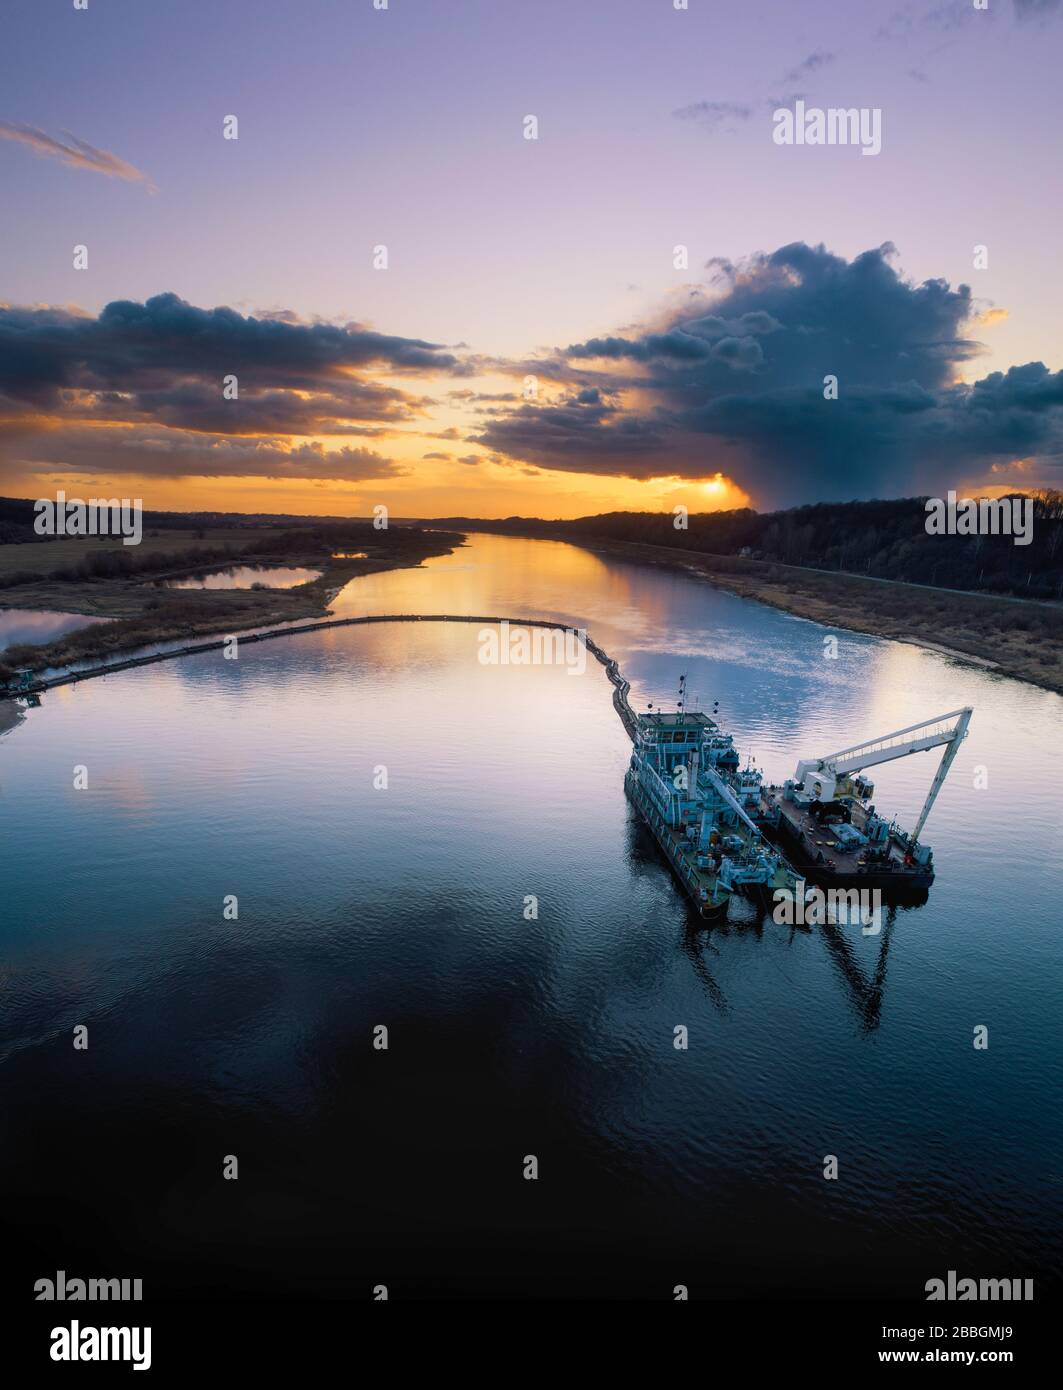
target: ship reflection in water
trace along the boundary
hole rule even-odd
[[[383,1281],[393,1296],[669,1296],[678,1281],[699,1296],[882,1295],[917,1299],[937,1268],[1018,1269],[1035,1280],[1060,1269],[1063,1186],[1053,1179],[1061,1134],[1054,1094],[1059,972],[1057,791],[1063,777],[1059,698],[924,650],[841,633],[838,661],[823,660],[823,629],[675,575],[547,543],[477,537],[449,558],[351,582],[337,612],[496,613],[574,622],[621,663],[636,711],[674,702],[679,674],[768,782],[782,783],[802,757],[913,723],[929,710],[977,710],[931,819],[936,880],[924,906],[886,908],[877,934],[852,925],[787,926],[741,895],[727,923],[706,932],[623,787],[632,749],[598,661],[574,678],[558,666],[481,665],[476,626],[412,624],[334,630],[151,666],[54,691],[0,742],[6,866],[0,1044],[6,1139],[0,1151],[8,1265],[33,1277],[51,1269],[129,1270],[154,1297],[220,1293],[365,1298]],[[913,827],[925,797],[929,762],[911,758],[876,769],[875,803]],[[224,1155],[240,1156],[240,1182],[220,1180]],[[525,1154],[539,1155],[541,1182],[521,1180]],[[85,764],[90,790],[72,791],[71,768]],[[826,1153],[839,1156],[839,1181],[822,1180]],[[76,1025],[89,1027],[87,1053],[69,1044]],[[989,1049],[971,1046],[975,1026],[989,1027]],[[377,1026],[388,1026],[389,1050],[372,1047]]]
[[[854,929],[858,936],[864,931],[859,923],[840,923],[830,920],[802,926],[783,926],[774,921],[772,909],[753,899],[737,901],[732,897],[726,921],[707,920],[693,903],[688,903],[677,934],[679,946],[712,1004],[724,1015],[732,1009],[722,985],[713,974],[713,960],[726,952],[728,937],[745,936],[761,942],[767,934],[792,949],[801,950],[801,938],[818,932],[834,967],[836,979],[862,1032],[870,1032],[878,1026],[881,1016],[889,952],[895,924],[905,909],[893,903],[884,909],[881,922],[869,934],[875,937],[874,955],[869,961],[851,939]],[[642,817],[633,815],[629,823],[628,862],[633,873],[653,876],[664,872],[658,844]]]

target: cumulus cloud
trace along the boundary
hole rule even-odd
[[[143,183],[150,191],[156,191],[150,179],[142,172],[118,156],[97,148],[66,131],[60,131],[60,138],[53,137],[35,126],[25,124],[0,121],[0,137],[25,145],[41,157],[58,158],[65,166],[99,173],[127,181]]]
[[[35,437],[13,452],[12,463],[27,471],[53,472],[59,469],[102,476],[130,474],[157,477],[201,476],[268,477],[274,480],[325,480],[351,482],[404,475],[405,467],[365,449],[348,447],[327,450],[318,442],[294,444],[283,438],[236,438],[228,436],[190,435],[140,428],[109,432],[104,440],[99,429],[74,428]]]
[[[381,334],[356,326],[341,327],[325,323],[294,324],[278,318],[258,319],[227,308],[201,309],[168,292],[141,302],[111,301],[95,318],[57,309],[0,308],[0,389],[10,398],[43,405],[55,400],[60,390],[121,391],[172,388],[177,380],[219,383],[223,374],[243,375],[255,389],[313,390],[343,382],[349,370],[379,364],[398,370],[451,370],[457,359],[430,342]]]
[[[891,243],[846,260],[818,246],[795,243],[737,264],[714,260],[712,283],[694,292],[683,309],[646,331],[589,339],[566,348],[564,357],[584,374],[580,390],[541,405],[530,404],[488,423],[478,442],[544,468],[649,476],[702,476],[721,469],[761,502],[772,503],[893,494],[940,487],[962,467],[966,473],[1035,454],[1050,468],[1063,452],[1062,376],[1034,362],[965,386],[955,384],[960,369],[982,349],[967,333],[976,314],[969,287],[932,279],[916,285],[902,276]],[[583,403],[591,363],[609,373],[610,405]],[[838,377],[838,400],[824,399],[824,378]],[[626,363],[627,381],[616,374]]]
[[[665,449],[665,433],[651,421],[634,414],[627,415],[601,400],[582,399],[586,394],[582,390],[547,405],[525,404],[507,415],[489,423],[481,435],[471,437],[471,441],[543,468],[568,471],[613,473],[644,478],[667,469],[656,469],[652,462]]]
[[[248,456],[269,463],[269,452],[219,448],[184,435],[265,437],[381,434],[396,423],[410,421],[427,412],[431,398],[374,378],[374,372],[401,378],[423,372],[452,373],[458,359],[428,341],[378,333],[362,326],[293,323],[288,316],[252,317],[227,308],[201,309],[167,293],[143,302],[114,301],[93,317],[58,308],[30,309],[0,306],[0,429],[8,441],[0,457],[11,460],[11,439],[47,433],[49,453],[61,461],[64,444],[87,466],[105,470],[112,449],[128,459],[130,439],[149,461],[157,456],[143,434],[121,435],[117,427],[134,427],[172,432],[171,461],[188,459],[193,472],[205,456],[220,471],[227,460],[240,473]],[[344,468],[378,465],[355,449],[334,455]],[[302,458],[285,449],[279,466],[289,469]],[[222,382],[235,376],[237,397],[226,399]],[[90,425],[98,427],[79,440],[70,431]]]
[[[437,402],[417,386],[428,376],[457,375],[463,364],[439,344],[377,332],[359,324],[301,323],[288,315],[246,316],[227,308],[200,309],[166,293],[142,303],[112,302],[95,317],[60,308],[0,308],[0,461],[23,472],[239,476],[358,481],[399,475],[406,466],[351,439],[374,440],[404,432],[430,441],[427,468],[449,461],[637,478],[729,476],[760,505],[941,490],[958,480],[1023,468],[1027,477],[1050,478],[1063,460],[1063,373],[1033,361],[964,384],[981,347],[971,333],[1001,317],[963,285],[905,279],[889,242],[847,260],[820,246],[797,242],[735,262],[714,258],[701,285],[688,286],[647,324],[584,339],[534,358],[491,362],[492,374],[539,378],[539,397],[456,388],[440,393],[449,407],[459,404],[475,418],[469,431],[424,424]],[[237,376],[239,397],[223,399],[224,377]],[[447,442],[457,440],[486,452],[447,453]],[[824,378],[838,378],[838,399],[824,399]]]

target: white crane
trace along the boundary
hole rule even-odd
[[[793,780],[800,784],[807,795],[824,800],[833,799],[838,778],[872,766],[944,745],[945,750],[910,841],[916,843],[961,742],[965,738],[973,710],[969,707],[951,712],[819,758],[799,761]]]

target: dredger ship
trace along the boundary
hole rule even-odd
[[[819,758],[804,759],[783,786],[765,785],[760,770],[748,764],[743,770],[732,738],[705,713],[684,711],[684,686],[681,681],[678,709],[633,715],[629,728],[635,744],[624,787],[701,916],[714,921],[725,918],[732,893],[739,892],[770,902],[777,889],[795,890],[804,879],[829,887],[877,889],[895,900],[924,896],[934,878],[932,849],[919,840],[923,827],[967,729],[973,710],[964,708]],[[864,774],[868,767],[944,746],[942,759],[913,832],[880,815],[871,801],[875,786]]]
[[[777,888],[794,889],[796,876],[783,857],[766,843],[762,831],[743,806],[728,778],[737,762],[732,742],[705,713],[684,711],[681,704],[675,712],[654,712],[634,715],[634,748],[625,781],[627,795],[641,814],[673,870],[702,917],[713,921],[725,918],[732,893],[740,892],[769,900]]]

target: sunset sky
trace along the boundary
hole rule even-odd
[[[6,0],[0,29],[0,493],[143,497],[146,507],[365,515],[380,502],[399,515],[570,516],[616,508],[779,506],[814,500],[1063,484],[1063,278],[1059,271],[1063,184],[1058,93],[1063,54],[1063,2],[1042,0],[865,5],[846,0],[726,4],[710,0],[497,0],[323,0],[88,0]],[[805,105],[881,109],[882,151],[774,144],[773,110]],[[826,375],[838,376],[838,400],[823,400]],[[237,376],[239,399],[222,396],[227,375]],[[226,117],[238,117],[238,139],[223,138]]]

